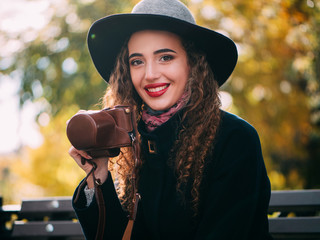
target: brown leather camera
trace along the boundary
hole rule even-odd
[[[116,107],[104,109],[99,111],[89,111],[81,113],[78,113],[69,120],[66,131],[69,140],[74,147],[79,150],[83,150],[93,157],[100,157],[105,156],[114,157],[120,154],[120,147],[132,146],[132,142],[135,135],[135,130],[134,126],[135,116],[131,106],[116,106]]]

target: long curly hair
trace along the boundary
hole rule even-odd
[[[205,159],[212,150],[214,140],[220,120],[220,108],[221,104],[218,91],[218,83],[214,79],[213,73],[206,59],[205,54],[197,49],[192,42],[182,40],[182,44],[187,54],[188,62],[190,69],[189,78],[186,85],[186,90],[189,94],[189,101],[185,107],[181,122],[181,127],[178,137],[171,151],[170,157],[170,161],[175,169],[177,177],[177,183],[176,187],[177,191],[185,200],[188,198],[196,216],[199,208],[200,188],[205,165]],[[114,71],[111,75],[108,87],[104,97],[104,105],[108,106],[120,104],[129,104],[135,107],[136,114],[139,122],[144,105],[133,85],[131,80],[128,62],[128,49],[126,43],[121,50],[116,61]],[[114,175],[117,180],[117,190],[121,201],[125,209],[131,209],[132,205],[132,185],[130,181],[130,175],[133,166],[132,153],[131,149],[127,148],[122,150],[121,154],[116,158],[111,160],[109,166]],[[186,192],[186,186],[192,184],[191,192]]]

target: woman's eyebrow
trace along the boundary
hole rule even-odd
[[[177,52],[171,49],[165,48],[164,49],[160,49],[154,52],[154,54],[157,54],[167,52],[171,52],[175,53]]]
[[[128,58],[129,59],[133,57],[139,56],[139,57],[143,55],[140,53],[135,53],[131,54]]]
[[[165,48],[164,49],[160,49],[155,51],[154,54],[155,55],[160,53],[171,52],[175,53],[177,52],[171,49]],[[139,56],[139,57],[144,56],[140,53],[134,53],[132,54],[127,58],[130,59],[134,57]]]

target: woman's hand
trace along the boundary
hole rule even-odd
[[[69,154],[76,162],[85,172],[87,174],[91,171],[92,167],[92,165],[87,162],[83,165],[81,159],[82,157],[86,159],[92,160],[92,157],[88,155],[85,151],[79,150],[72,146],[69,150]],[[108,158],[106,157],[102,157],[100,158],[95,158],[94,161],[97,165],[97,169],[94,171],[96,179],[100,179],[101,183],[105,182],[108,176]],[[91,175],[87,178],[87,182],[88,188],[93,188],[94,184],[92,175]]]

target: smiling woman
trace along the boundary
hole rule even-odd
[[[271,238],[268,232],[267,212],[270,195],[270,185],[262,156],[259,137],[255,129],[246,121],[220,109],[219,87],[229,78],[237,62],[237,50],[232,40],[212,30],[196,25],[191,12],[178,0],[143,0],[136,5],[130,14],[111,15],[97,21],[91,26],[88,36],[88,46],[93,61],[99,73],[109,84],[105,99],[105,107],[110,107],[107,100],[111,98],[114,104],[132,105],[138,117],[138,129],[141,139],[140,143],[142,164],[136,171],[136,177],[133,181],[130,174],[135,160],[131,149],[122,149],[122,153],[116,158],[109,160],[108,156],[92,159],[96,164],[95,176],[100,179],[105,208],[105,222],[99,220],[99,208],[102,197],[94,198],[94,178],[89,174],[93,168],[81,160],[93,158],[88,153],[71,146],[69,153],[79,165],[90,176],[76,190],[73,205],[87,239],[93,239],[103,233],[103,239],[153,239],[207,239],[266,240]],[[136,185],[141,199],[137,207],[132,201]],[[136,217],[131,211],[135,205]]]
[[[134,86],[139,95],[147,106],[156,111],[165,110],[173,106],[183,95],[189,74],[189,68],[187,59],[187,55],[182,45],[180,38],[175,34],[162,31],[155,31],[148,30],[135,33],[132,35],[128,44],[129,56],[129,60],[131,79]]]

